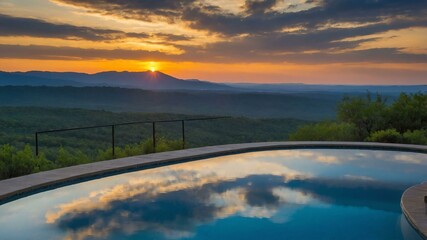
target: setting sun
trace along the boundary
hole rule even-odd
[[[149,65],[149,69],[151,72],[155,72],[157,69],[157,64],[154,62],[150,62]]]

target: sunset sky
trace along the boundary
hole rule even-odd
[[[91,73],[103,71],[145,71],[153,69],[181,78],[191,78],[219,82],[235,82],[349,84],[427,84],[427,0],[126,0],[0,0],[0,71],[22,71],[33,70],[86,72]]]

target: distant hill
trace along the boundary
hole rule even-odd
[[[258,92],[289,92],[329,92],[352,93],[364,93],[369,92],[373,93],[390,94],[399,94],[402,92],[410,93],[423,92],[427,92],[427,85],[330,85],[308,84],[297,83],[273,84],[240,83],[232,83],[228,85],[241,90],[241,91]]]
[[[131,88],[135,88],[153,90],[231,90],[234,88],[224,84],[220,84],[197,80],[185,80],[176,78],[161,72],[153,72],[149,71],[145,72],[113,72],[115,71],[91,74],[71,72],[52,72],[31,71],[27,72],[0,72],[0,86],[5,86],[9,85],[14,86],[20,86],[24,85],[31,86],[74,86],[78,87],[85,86],[105,86]]]
[[[75,108],[100,109],[121,112],[170,113],[216,115],[241,116],[260,118],[290,118],[308,120],[317,120],[334,119],[337,104],[344,95],[335,93],[292,93],[288,94],[278,93],[259,93],[207,91],[154,91],[107,87],[39,87],[17,86],[0,87],[0,106],[29,106]]]
[[[368,92],[395,95],[401,92],[411,93],[418,92],[427,92],[427,85],[319,85],[296,83],[271,84],[255,83],[216,83],[194,79],[180,79],[157,71],[155,72],[148,71],[144,72],[131,72],[125,71],[121,72],[111,71],[92,74],[73,72],[52,72],[40,71],[18,72],[0,72],[0,86],[66,86],[81,87],[100,86],[113,87],[132,88],[150,90],[158,90],[175,91],[179,90],[210,91],[256,92],[279,93],[304,93],[308,92],[345,93],[364,93]]]
[[[13,73],[3,72],[0,71],[0,86],[84,86],[84,84],[75,81],[50,78],[46,78],[34,76],[30,76],[18,74]]]

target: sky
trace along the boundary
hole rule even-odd
[[[184,79],[198,79],[219,82],[336,84],[427,84],[427,0],[126,0],[0,0],[0,71],[26,71],[30,70],[87,72],[92,73],[104,71],[139,71],[156,70]]]

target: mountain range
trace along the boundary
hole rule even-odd
[[[158,71],[132,72],[125,71],[121,72],[111,71],[91,74],[74,72],[53,72],[39,71],[17,72],[4,72],[0,71],[0,86],[44,86],[57,87],[61,86],[84,87],[111,87],[132,88],[150,90],[187,90],[249,92],[280,93],[323,92],[356,93],[365,93],[367,92],[396,95],[402,92],[412,93],[417,92],[427,92],[427,85],[341,85],[337,84],[333,85],[320,85],[296,83],[271,84],[259,83],[216,83],[194,79],[180,79]]]
[[[113,87],[134,88],[152,90],[231,90],[234,88],[224,84],[214,83],[192,79],[190,80],[179,79],[158,71],[154,72],[149,71],[143,72],[117,72],[113,71],[107,72],[101,72],[93,74],[70,72],[55,72],[33,71],[27,72],[0,72],[0,86],[72,86],[76,87],[93,86],[106,86]]]

